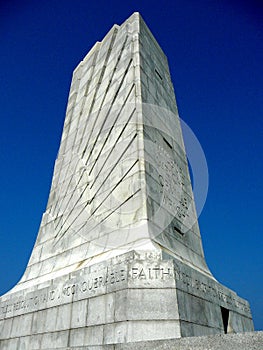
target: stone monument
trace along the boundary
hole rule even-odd
[[[253,331],[253,325],[249,304],[235,293],[217,282],[207,267],[204,256],[176,102],[166,57],[139,14],[135,13],[120,26],[115,25],[101,42],[97,42],[74,72],[69,96],[63,133],[56,163],[47,207],[42,219],[37,239],[24,275],[17,285],[0,299],[0,349],[112,349],[118,344],[196,336]]]

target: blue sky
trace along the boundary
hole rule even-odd
[[[0,95],[1,117],[0,140],[0,205],[1,215],[0,238],[0,295],[9,290],[20,279],[27,264],[37,233],[39,224],[47,202],[55,158],[58,150],[71,78],[72,70],[86,54],[96,41],[101,40],[114,23],[121,24],[133,11],[140,11],[146,22],[168,57],[171,74],[175,89],[180,116],[193,130],[204,150],[209,169],[209,188],[207,200],[199,221],[207,263],[217,280],[234,290],[250,302],[256,329],[263,329],[262,228],[262,182],[263,164],[262,160],[263,142],[262,122],[263,110],[262,96],[263,76],[263,7],[260,1],[225,0],[151,1],[95,1],[73,0],[20,1],[10,0],[0,2],[0,32],[1,42],[0,71]]]

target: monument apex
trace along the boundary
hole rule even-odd
[[[207,267],[204,256],[180,122],[167,60],[163,52],[139,14],[135,13],[120,26],[114,25],[102,41],[96,43],[84,59],[74,70],[60,146],[55,165],[49,198],[30,260],[21,281],[9,292],[1,298],[0,311],[1,342],[9,350],[16,346],[32,349],[73,349],[84,346],[99,346],[105,350],[109,344],[126,343],[143,340],[164,339],[222,333],[252,331],[253,327],[249,304],[235,293],[217,282]]]

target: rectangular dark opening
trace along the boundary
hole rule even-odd
[[[174,225],[174,230],[179,233],[179,234],[183,236],[184,234],[180,229],[175,226]]]
[[[155,71],[155,72],[160,79],[160,80],[164,80],[163,79],[161,75],[157,70],[156,68]]]
[[[172,145],[163,137],[164,142],[167,144],[170,149],[173,149]]]
[[[224,329],[224,333],[227,334],[228,323],[229,319],[229,310],[223,307],[221,307],[221,312],[223,323]]]

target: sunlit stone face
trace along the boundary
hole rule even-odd
[[[128,343],[161,339],[171,339],[229,332],[241,332],[254,330],[248,303],[214,279],[207,267],[204,258],[178,112],[166,58],[138,13],[134,13],[122,26],[115,25],[101,42],[97,43],[74,71],[60,147],[55,166],[49,199],[31,257],[23,278],[14,288],[0,299],[0,348],[11,350],[16,349],[63,349],[98,348],[107,350],[113,347],[130,348]]]

